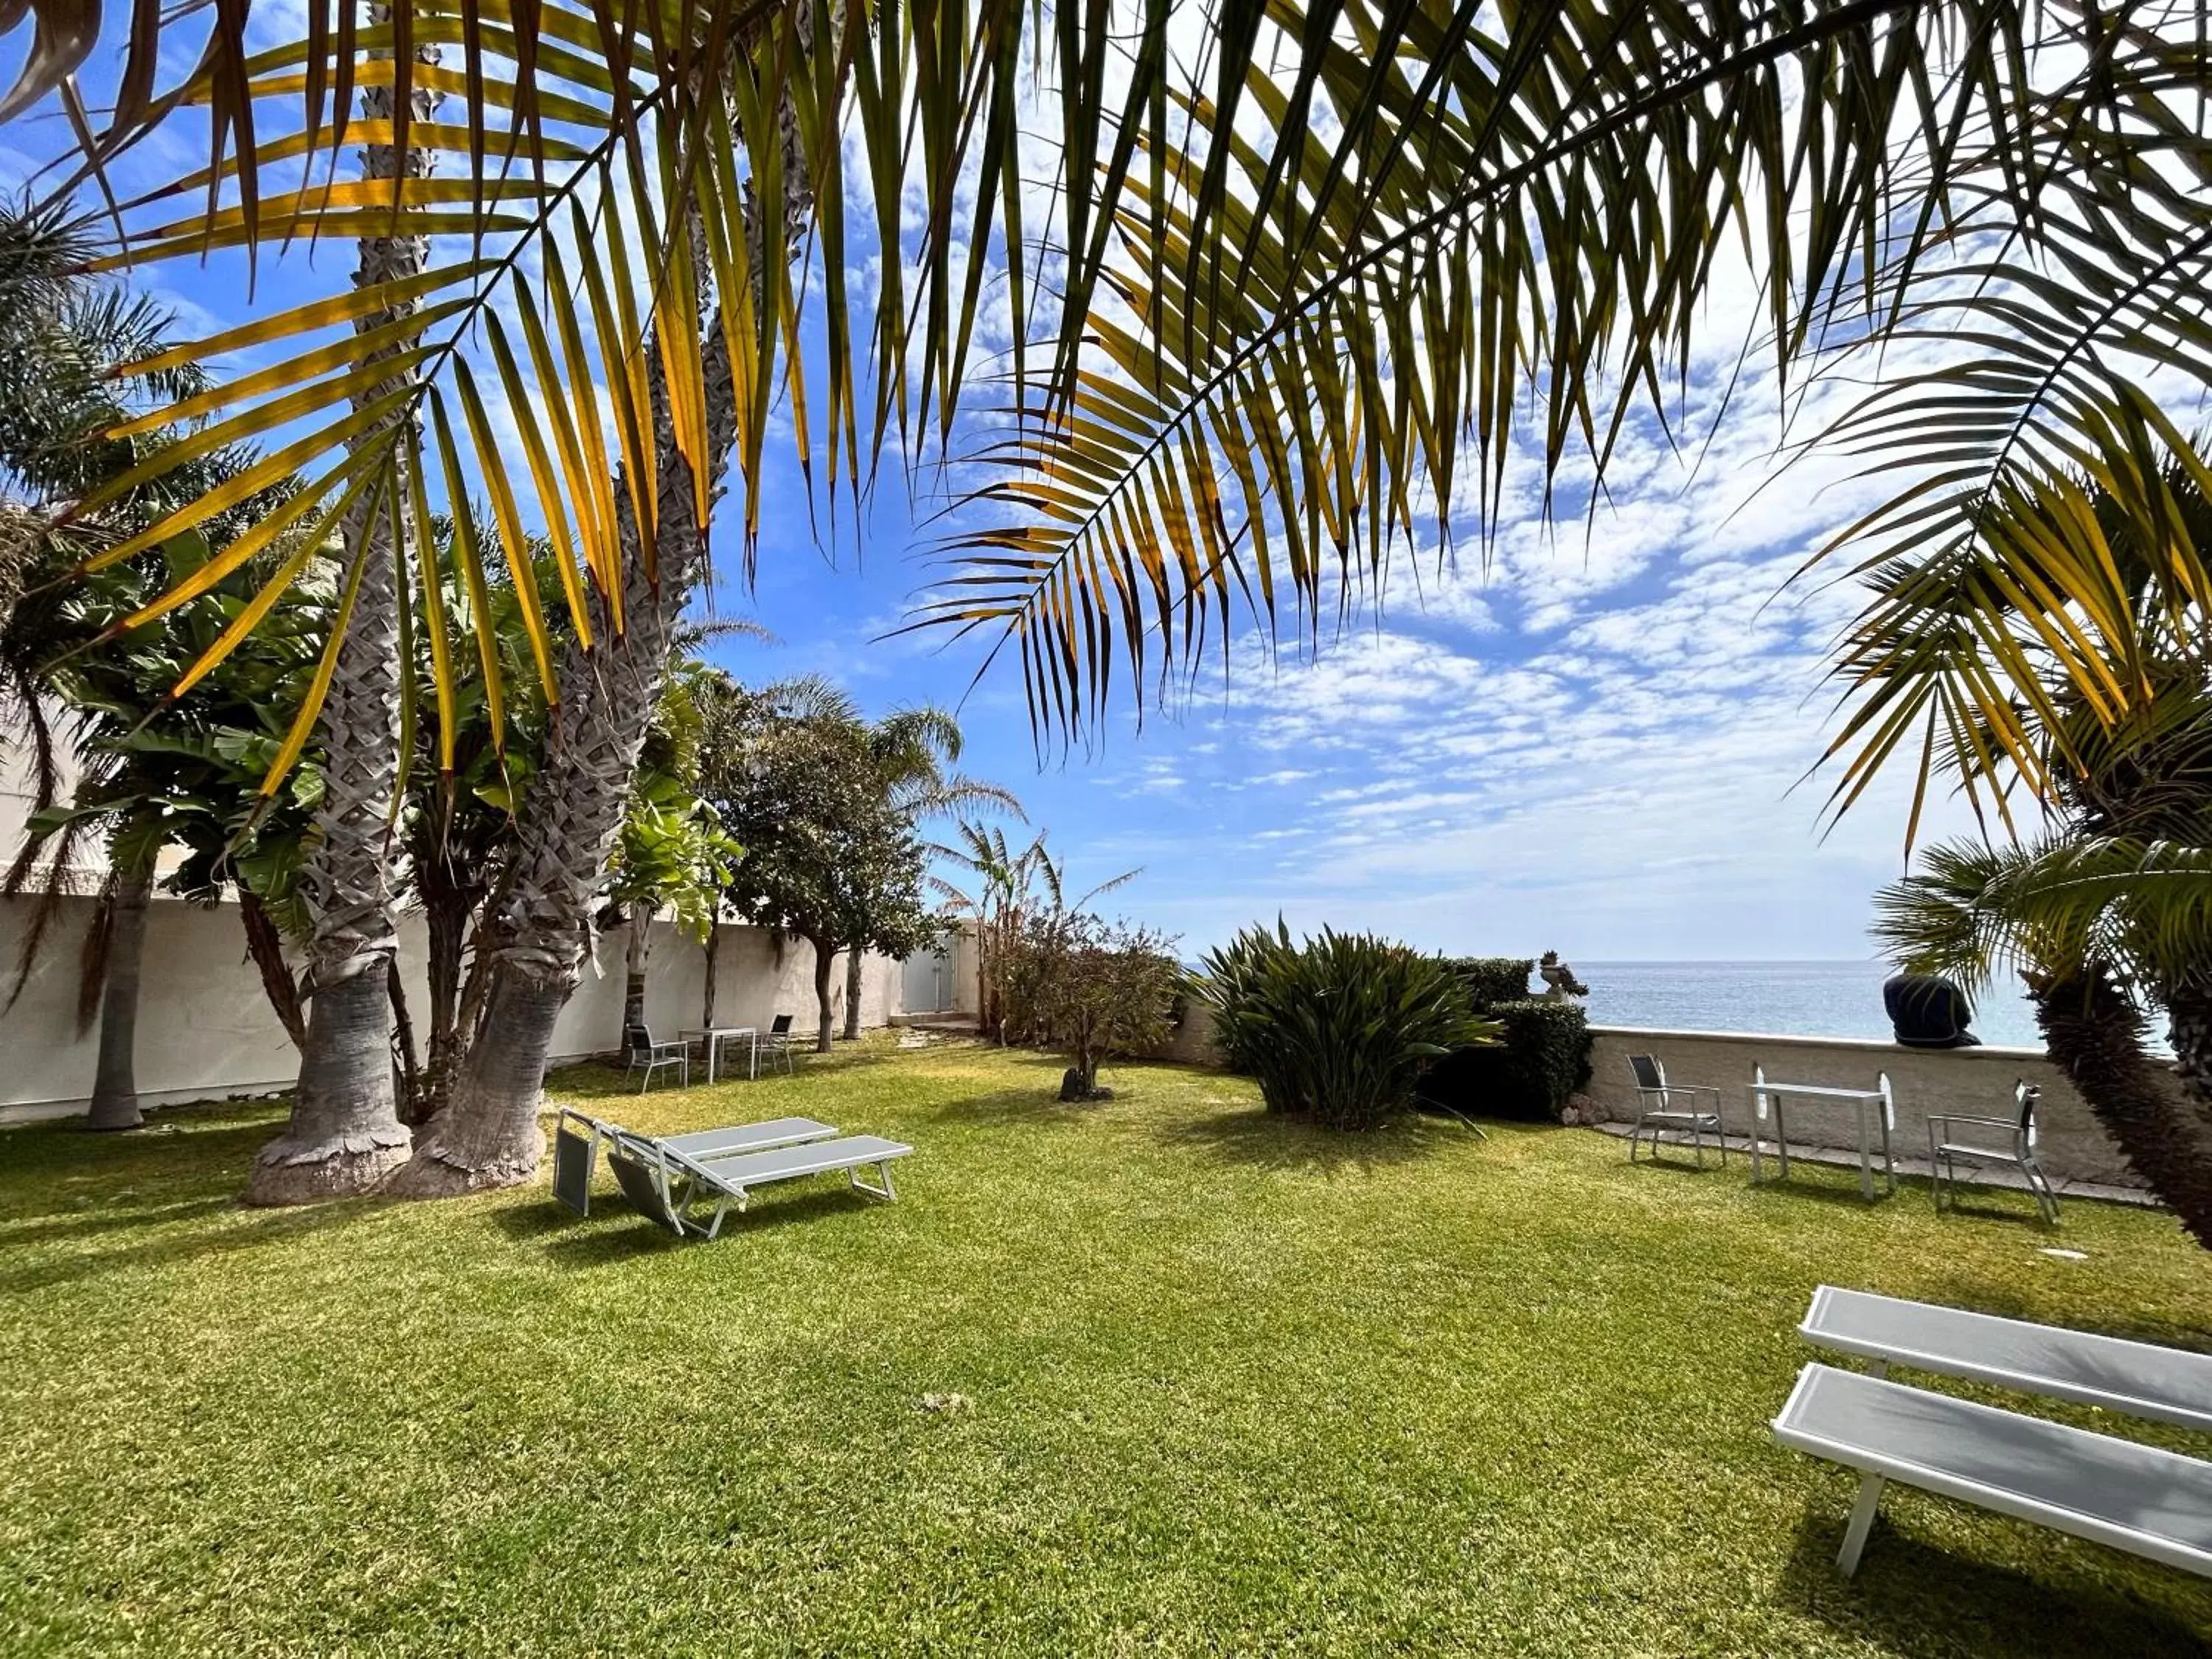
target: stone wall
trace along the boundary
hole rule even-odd
[[[2141,1187],[2141,1183],[2062,1073],[2039,1050],[1989,1048],[1921,1051],[1878,1041],[1595,1027],[1589,1096],[1613,1121],[1632,1121],[1638,1108],[1628,1056],[1650,1053],[1661,1061],[1669,1084],[1707,1085],[1721,1089],[1723,1119],[1731,1134],[1747,1134],[1754,1118],[1751,1083],[1757,1066],[1769,1080],[1872,1088],[1884,1072],[1889,1077],[1898,1117],[1892,1146],[1898,1157],[1927,1157],[1927,1115],[1932,1111],[2005,1116],[2011,1109],[2013,1085],[2023,1078],[2043,1091],[2038,1115],[2039,1160],[2051,1179]],[[1786,1107],[1792,1144],[1856,1147],[1855,1111],[1850,1103],[1792,1097]]]

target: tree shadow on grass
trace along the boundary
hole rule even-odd
[[[1948,1656],[1968,1651],[2028,1654],[2071,1651],[2176,1656],[2212,1651],[2196,1616],[2109,1589],[2075,1572],[2055,1553],[2049,1577],[2036,1577],[1954,1553],[1890,1525],[1887,1509],[1878,1516],[1856,1576],[1845,1579],[1834,1565],[1844,1527],[1840,1515],[1816,1500],[1799,1525],[1793,1549],[1772,1590],[1778,1602],[1803,1610],[1844,1635],[1869,1641],[1900,1656]],[[2164,1570],[2113,1554],[2146,1574],[2163,1574]],[[2195,1588],[2175,1574],[2172,1583],[2188,1595]],[[2212,1617],[2212,1597],[2203,1597],[2205,1614]]]
[[[965,1095],[937,1106],[928,1113],[932,1120],[949,1124],[1064,1127],[1081,1127],[1112,1103],[1061,1103],[1056,1098],[1057,1074],[1048,1082],[1042,1078],[1035,1086],[999,1090],[986,1094]]]
[[[1470,1127],[1449,1120],[1406,1115],[1375,1131],[1335,1131],[1306,1121],[1254,1108],[1239,1108],[1159,1127],[1159,1137],[1169,1145],[1188,1147],[1221,1162],[1267,1170],[1317,1171],[1329,1176],[1367,1173],[1377,1169],[1418,1162],[1454,1146],[1479,1141]]]
[[[293,1240],[352,1222],[383,1201],[363,1198],[293,1208],[246,1211],[230,1200],[179,1207],[202,1223],[187,1231],[112,1249],[91,1248],[57,1258],[43,1259],[0,1271],[0,1294],[22,1293],[85,1280],[112,1271],[149,1268],[162,1269]],[[226,1224],[216,1220],[214,1211],[229,1212],[235,1218]],[[149,1218],[149,1222],[184,1218],[173,1212]]]
[[[607,1265],[695,1248],[712,1248],[731,1243],[750,1233],[853,1210],[875,1207],[878,1202],[842,1184],[830,1184],[826,1179],[811,1189],[757,1198],[748,1211],[726,1213],[715,1238],[677,1236],[629,1207],[617,1194],[594,1193],[591,1216],[579,1217],[548,1199],[543,1205],[508,1206],[494,1212],[494,1223],[518,1243],[540,1243],[549,1261],[562,1267],[582,1268]],[[712,1204],[694,1206],[702,1229],[712,1214]]]
[[[76,1211],[49,1210],[26,1220],[0,1219],[0,1249],[92,1238],[100,1235],[143,1227],[168,1224],[230,1210],[237,1205],[234,1197],[209,1197],[181,1202],[107,1205]]]

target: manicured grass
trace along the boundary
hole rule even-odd
[[[828,1182],[769,1196],[714,1244],[678,1244],[605,1198],[579,1223],[538,1188],[433,1206],[365,1202],[276,1214],[232,1206],[274,1112],[262,1105],[178,1111],[141,1136],[95,1138],[48,1126],[0,1133],[0,1401],[9,1443],[0,1495],[0,1652],[198,1655],[908,1653],[2155,1654],[2197,1651],[2212,1629],[2212,1585],[1939,1500],[1893,1491],[1855,1583],[1832,1572],[1851,1477],[1774,1446],[1764,1427],[1806,1356],[1792,1328],[1821,1279],[2195,1346],[2211,1346],[2212,1262],[2162,1216],[2071,1202],[2055,1240],[2011,1196],[1939,1221],[1918,1187],[1869,1209],[1840,1170],[1756,1194],[1728,1175],[1629,1166],[1619,1142],[1590,1133],[1420,1121],[1351,1140],[1267,1119],[1242,1080],[1163,1067],[1112,1071],[1121,1098],[1095,1109],[1052,1104],[1060,1061],[963,1047],[901,1054],[879,1043],[797,1077],[605,1102],[635,1127],[668,1130],[799,1111],[914,1142],[896,1207],[869,1205]],[[560,1097],[611,1095],[611,1073],[556,1079]]]

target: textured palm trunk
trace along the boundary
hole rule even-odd
[[[118,871],[110,906],[96,1074],[86,1127],[100,1131],[137,1128],[144,1122],[135,1078],[135,1049],[146,929],[154,874],[151,854],[131,868]]]
[[[566,647],[558,670],[562,694],[546,764],[534,779],[518,818],[513,879],[485,921],[490,988],[484,1016],[447,1108],[434,1120],[391,1189],[402,1196],[433,1197],[520,1182],[533,1174],[544,1148],[538,1117],[555,1024],[579,980],[596,895],[619,828],[638,757],[669,668],[670,635],[707,568],[707,540],[697,530],[693,479],[678,456],[655,353],[652,378],[659,468],[658,586],[649,581],[624,479],[614,489],[619,521],[626,629],[619,637],[603,626],[594,651]],[[735,441],[736,395],[721,329],[702,331],[711,477],[718,479]]]
[[[646,986],[649,957],[652,910],[641,903],[630,906],[626,956],[623,1015],[623,1041],[626,1045],[629,1030],[646,1025]]]
[[[704,945],[704,964],[702,1025],[710,1030],[715,1026],[718,957],[720,940],[720,927],[718,921],[710,926]]]
[[[240,913],[248,954],[258,971],[267,1000],[295,1048],[304,1052],[307,1041],[305,1017],[291,969],[284,957],[282,933],[258,896],[242,885],[239,889]]]
[[[422,896],[428,941],[427,972],[429,1022],[417,1117],[410,1121],[425,1121],[446,1103],[464,1055],[464,969],[470,925],[485,896],[482,885],[455,881],[447,863],[433,857],[417,865],[418,887]]]
[[[856,945],[849,951],[847,967],[846,1004],[842,1036],[847,1040],[858,1040],[861,1032],[861,1006],[864,986],[865,952],[862,947]]]
[[[814,951],[813,987],[817,1006],[817,1052],[827,1054],[833,1048],[835,1018],[832,994],[836,945],[826,937],[816,936],[810,940]]]
[[[397,583],[401,580],[387,503],[368,490],[344,523],[344,546],[362,564],[358,594],[319,727],[325,751],[323,803],[316,813],[314,848],[301,878],[313,925],[308,946],[310,1010],[298,1090],[286,1132],[262,1150],[245,1197],[252,1204],[283,1204],[374,1191],[407,1159],[410,1135],[400,1120],[393,1073],[388,981],[397,947],[392,830],[400,745]],[[430,252],[427,237],[388,237],[360,241],[357,288],[407,276],[422,270]],[[365,178],[428,175],[433,152],[372,144],[362,152]],[[365,118],[390,120],[394,91],[389,85],[361,89]],[[412,94],[411,117],[426,124],[434,117],[440,95],[426,89]],[[362,318],[356,331],[373,330],[415,308],[412,304]],[[355,400],[358,408],[398,384],[398,379],[378,382]],[[390,21],[388,4],[364,8],[372,27]],[[434,64],[438,49],[422,47],[417,58]],[[385,349],[388,357],[406,349],[404,341]]]
[[[2212,1134],[2173,1095],[2142,1049],[2142,1018],[2106,972],[2094,968],[2079,977],[2029,977],[2029,987],[2048,1052],[2154,1194],[2172,1209],[2198,1243],[2212,1249]]]
[[[2176,1055],[2175,1073],[2181,1079],[2192,1102],[2200,1108],[2212,1108],[2212,984],[2197,975],[2166,990],[2162,999],[2169,1015],[2169,1042]]]

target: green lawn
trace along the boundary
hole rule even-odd
[[[797,1077],[620,1100],[621,1118],[657,1130],[798,1112],[912,1141],[896,1206],[871,1206],[828,1181],[768,1197],[714,1244],[678,1244],[611,1198],[579,1223],[537,1188],[429,1206],[366,1201],[301,1212],[246,1212],[231,1203],[275,1115],[266,1105],[178,1110],[139,1136],[91,1138],[56,1125],[0,1133],[0,1414],[10,1442],[0,1495],[0,1653],[201,1654],[1339,1653],[2146,1655],[2197,1651],[2212,1631],[2212,1585],[1910,1492],[1893,1492],[1855,1583],[1831,1571],[1852,1478],[1773,1446],[1764,1427],[1806,1356],[1792,1328],[1819,1279],[2207,1347],[2212,1265],[2164,1216],[2069,1202],[2057,1261],[2014,1196],[1939,1221],[1919,1187],[1869,1209],[1842,1170],[1753,1194],[1741,1176],[1629,1166],[1620,1142],[1588,1133],[1414,1121],[1371,1139],[1334,1139],[1266,1118],[1243,1081],[1161,1066],[1110,1072],[1119,1100],[1083,1109],[1051,1103],[1060,1062],[963,1047],[900,1054],[880,1044]],[[555,1080],[558,1097],[611,1095],[613,1074],[587,1069]]]

